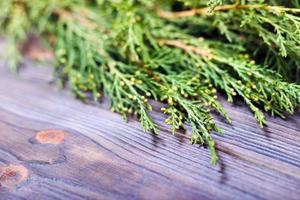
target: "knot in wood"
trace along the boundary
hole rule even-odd
[[[64,131],[60,130],[45,130],[38,132],[36,135],[36,139],[39,143],[44,144],[58,144],[64,141],[66,133]]]
[[[13,164],[3,167],[0,167],[0,185],[6,187],[10,188],[11,187],[15,187],[27,180],[28,178],[29,173],[27,168],[21,165],[11,165]]]

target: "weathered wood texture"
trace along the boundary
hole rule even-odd
[[[31,67],[30,63],[23,67],[18,75],[11,75],[2,62],[0,71],[0,199],[110,199],[270,199],[300,199],[300,114],[290,117],[285,121],[278,118],[270,118],[267,126],[264,130],[260,129],[249,110],[240,103],[236,105],[224,104],[233,119],[233,124],[229,125],[216,115],[219,126],[226,131],[224,136],[215,135],[219,152],[220,160],[217,166],[210,166],[210,158],[207,149],[189,144],[187,135],[180,133],[176,136],[172,136],[163,122],[164,117],[156,108],[152,114],[160,126],[161,132],[159,136],[154,136],[143,132],[138,122],[132,118],[127,124],[118,114],[109,111],[102,105],[88,105],[74,99],[68,90],[60,90],[53,84],[49,83],[51,72],[51,68]],[[47,132],[37,133],[48,129],[63,130],[56,135],[47,139]]]

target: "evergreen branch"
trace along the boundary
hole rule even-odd
[[[234,10],[253,9],[260,10],[273,11],[278,13],[285,12],[296,13],[300,13],[300,9],[296,8],[288,8],[280,6],[275,6],[256,4],[248,4],[244,5],[240,4],[233,4],[229,5],[220,5],[213,8],[214,11],[225,11]],[[211,7],[206,7],[202,8],[196,8],[189,10],[173,12],[158,10],[158,15],[163,18],[171,19],[185,17],[190,17],[198,15],[206,15],[211,13]]]
[[[296,1],[282,5],[275,0],[268,5],[252,0],[250,5],[247,0],[231,5],[225,0],[205,0],[201,1],[187,0],[173,1],[149,0],[99,1],[75,0],[63,1],[57,0],[47,1],[33,0],[29,1],[9,0],[0,2],[0,23],[1,31],[7,36],[12,51],[10,60],[15,62],[11,67],[17,66],[21,59],[18,45],[25,41],[29,32],[34,32],[45,38],[54,49],[56,58],[55,71],[61,84],[68,83],[76,96],[84,101],[91,96],[98,102],[103,94],[109,98],[111,110],[119,113],[126,119],[132,115],[137,115],[145,131],[157,133],[158,128],[148,113],[152,108],[147,99],[151,98],[163,102],[166,106],[160,110],[167,115],[166,123],[170,125],[173,135],[179,129],[185,129],[188,124],[192,129],[191,142],[209,146],[213,164],[218,160],[211,132],[220,132],[210,112],[216,111],[230,122],[229,116],[218,100],[218,93],[225,93],[229,102],[234,101],[238,95],[252,111],[261,126],[265,124],[264,110],[284,118],[286,113],[293,114],[300,104],[300,86],[281,77],[293,73],[294,66],[300,70],[299,55],[300,28],[299,7]],[[157,14],[158,4],[161,11]],[[170,10],[173,12],[166,12],[161,9]],[[269,69],[277,69],[277,72]]]

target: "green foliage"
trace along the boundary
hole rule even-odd
[[[231,103],[236,97],[243,99],[253,112],[255,117],[262,127],[265,123],[264,111],[283,117],[287,111],[291,115],[300,104],[300,86],[296,83],[300,77],[300,16],[299,1],[261,0],[242,0],[238,1],[222,0],[169,0],[165,1],[161,0],[64,0],[7,0],[0,2],[0,24],[2,31],[8,38],[11,67],[15,69],[21,58],[18,49],[18,44],[24,42],[29,32],[39,34],[45,38],[54,49],[56,57],[55,69],[62,85],[66,80],[76,96],[84,101],[91,93],[95,101],[98,101],[102,93],[109,98],[112,111],[122,114],[126,120],[129,115],[137,115],[145,131],[159,132],[149,113],[152,108],[147,99],[155,99],[165,103],[162,112],[168,115],[166,122],[171,128],[174,135],[178,129],[184,129],[187,123],[192,129],[191,143],[208,144],[212,157],[212,164],[218,160],[211,131],[221,132],[215,123],[210,111],[217,111],[230,122],[227,112],[218,101],[218,94],[223,92]]]

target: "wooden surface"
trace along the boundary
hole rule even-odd
[[[68,91],[60,90],[53,84],[49,83],[52,68],[42,67],[35,67],[29,62],[24,66],[18,75],[12,75],[2,62],[0,67],[0,200],[15,199],[160,199],[300,199],[300,114],[290,117],[285,121],[278,118],[270,118],[267,126],[264,130],[260,129],[249,110],[240,103],[236,105],[224,104],[233,119],[233,125],[226,124],[221,117],[216,116],[219,126],[226,131],[224,136],[213,135],[217,142],[220,160],[217,166],[210,166],[210,157],[207,149],[194,145],[190,145],[187,134],[180,133],[176,136],[172,136],[163,122],[165,117],[158,112],[160,106],[156,106],[152,114],[160,126],[160,136],[155,136],[143,132],[138,122],[132,119],[127,123],[117,114],[107,110],[105,105],[86,105],[75,99]],[[53,133],[45,130],[60,130]]]

